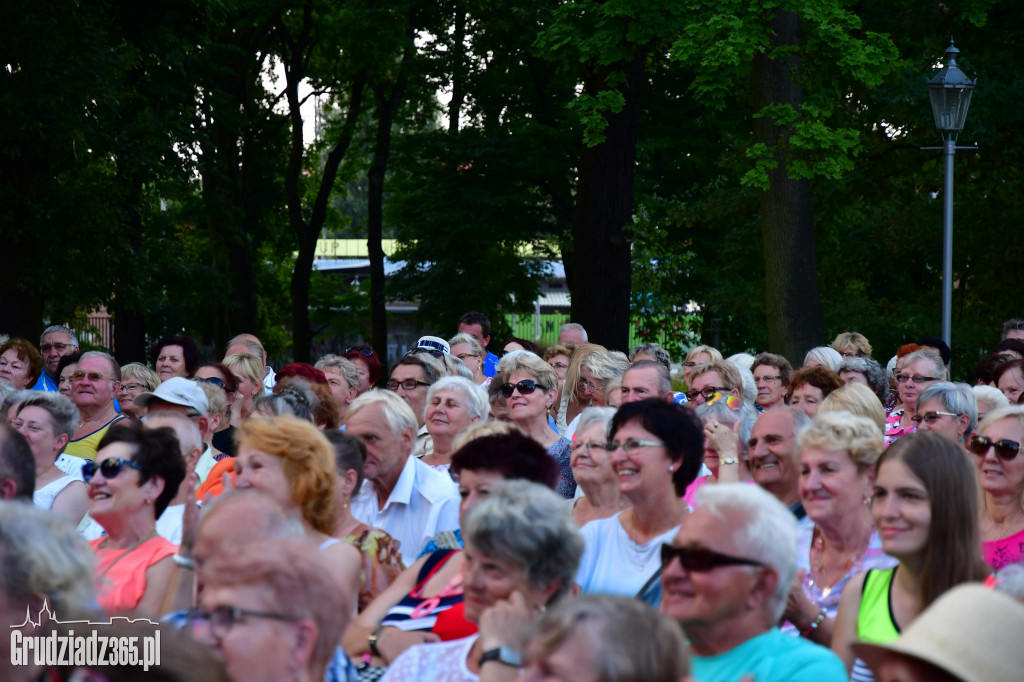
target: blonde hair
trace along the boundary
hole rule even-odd
[[[725,360],[720,351],[713,347],[705,345],[699,345],[692,348],[687,354],[683,362],[689,362],[693,361],[693,358],[702,353],[707,353],[712,359],[708,362],[724,362]]]
[[[206,397],[208,405],[207,415],[219,414],[223,420],[227,417],[228,411],[228,406],[226,393],[224,389],[212,384],[205,382],[197,382]]]
[[[798,452],[808,448],[814,448],[832,452],[845,451],[860,471],[874,467],[884,448],[883,433],[871,419],[842,411],[819,412],[806,428],[799,432],[796,440]]]
[[[487,422],[476,422],[463,429],[455,438],[452,445],[452,452],[456,452],[470,442],[484,437],[495,436],[503,436],[515,432],[524,433],[521,429],[513,423],[498,421],[491,421]]]
[[[121,380],[124,384],[129,378],[133,378],[144,384],[146,391],[153,392],[161,382],[158,375],[153,370],[141,363],[134,362],[124,365],[121,369]]]
[[[833,412],[845,412],[871,419],[884,432],[886,418],[884,409],[877,395],[862,383],[849,383],[837,389],[826,396],[819,407],[818,414]]]
[[[265,369],[261,359],[253,355],[249,354],[237,353],[228,356],[224,358],[223,363],[228,369],[239,374],[248,379],[262,389],[262,385]]]

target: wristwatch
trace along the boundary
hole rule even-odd
[[[373,654],[375,656],[383,658],[383,657],[377,647],[379,637],[385,628],[395,627],[391,625],[380,625],[374,629],[368,639],[368,645],[369,649]]]
[[[737,464],[738,460],[733,457],[725,457],[720,460],[720,463],[728,465]]]
[[[510,646],[504,645],[499,648],[487,650],[482,655],[479,661],[480,666],[489,661],[496,661],[508,666],[516,668],[521,667],[521,658],[519,652]]]

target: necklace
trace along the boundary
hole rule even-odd
[[[870,542],[870,535],[859,551],[849,555],[841,566],[838,580],[832,578],[825,567],[825,546],[824,535],[816,527],[814,531],[815,538],[811,546],[810,557],[814,572],[818,577],[817,584],[822,593],[823,598],[828,598],[836,584],[840,582],[856,567]]]
[[[80,429],[91,423],[104,423],[109,420],[108,417],[112,419],[114,417],[109,417],[112,413],[116,418],[116,413],[108,409],[98,418],[87,420],[80,421],[78,428]]]

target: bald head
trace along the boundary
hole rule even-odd
[[[178,411],[161,410],[156,412],[150,412],[146,417],[143,423],[146,428],[153,429],[163,427],[171,428],[176,435],[182,455],[188,465],[193,468],[203,450],[203,445],[200,430],[192,418]]]

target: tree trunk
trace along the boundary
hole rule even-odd
[[[602,344],[612,349],[628,351],[630,311],[631,267],[630,238],[627,231],[632,221],[636,147],[646,51],[638,48],[631,62],[618,65],[625,77],[620,89],[626,101],[621,113],[607,115],[606,139],[598,145],[584,148],[580,156],[573,230],[575,253],[574,282],[572,289],[572,320],[583,325],[591,342]]]
[[[113,335],[112,342],[115,357],[121,365],[147,358],[144,314],[139,308],[139,301],[133,300],[125,295],[118,296],[116,291],[111,303]],[[142,255],[142,243],[141,186],[130,177],[125,177],[124,186],[131,188],[123,209],[124,221],[124,232],[129,253]],[[121,291],[130,291],[140,287],[140,276],[134,268],[128,267],[119,275],[117,288]]]
[[[786,357],[797,366],[808,349],[821,343],[823,335],[822,311],[815,259],[813,214],[808,180],[789,178],[787,163],[787,149],[790,131],[765,116],[754,120],[754,140],[775,149],[778,166],[769,171],[769,189],[761,194],[761,219],[766,276],[765,287],[767,324],[770,350]],[[754,108],[756,112],[769,105],[790,104],[799,111],[802,105],[802,91],[798,80],[800,64],[799,55],[791,54],[781,59],[771,59],[767,53],[756,55],[751,72],[751,82]],[[773,49],[797,44],[799,39],[798,19],[793,12],[779,12],[772,20]]]

